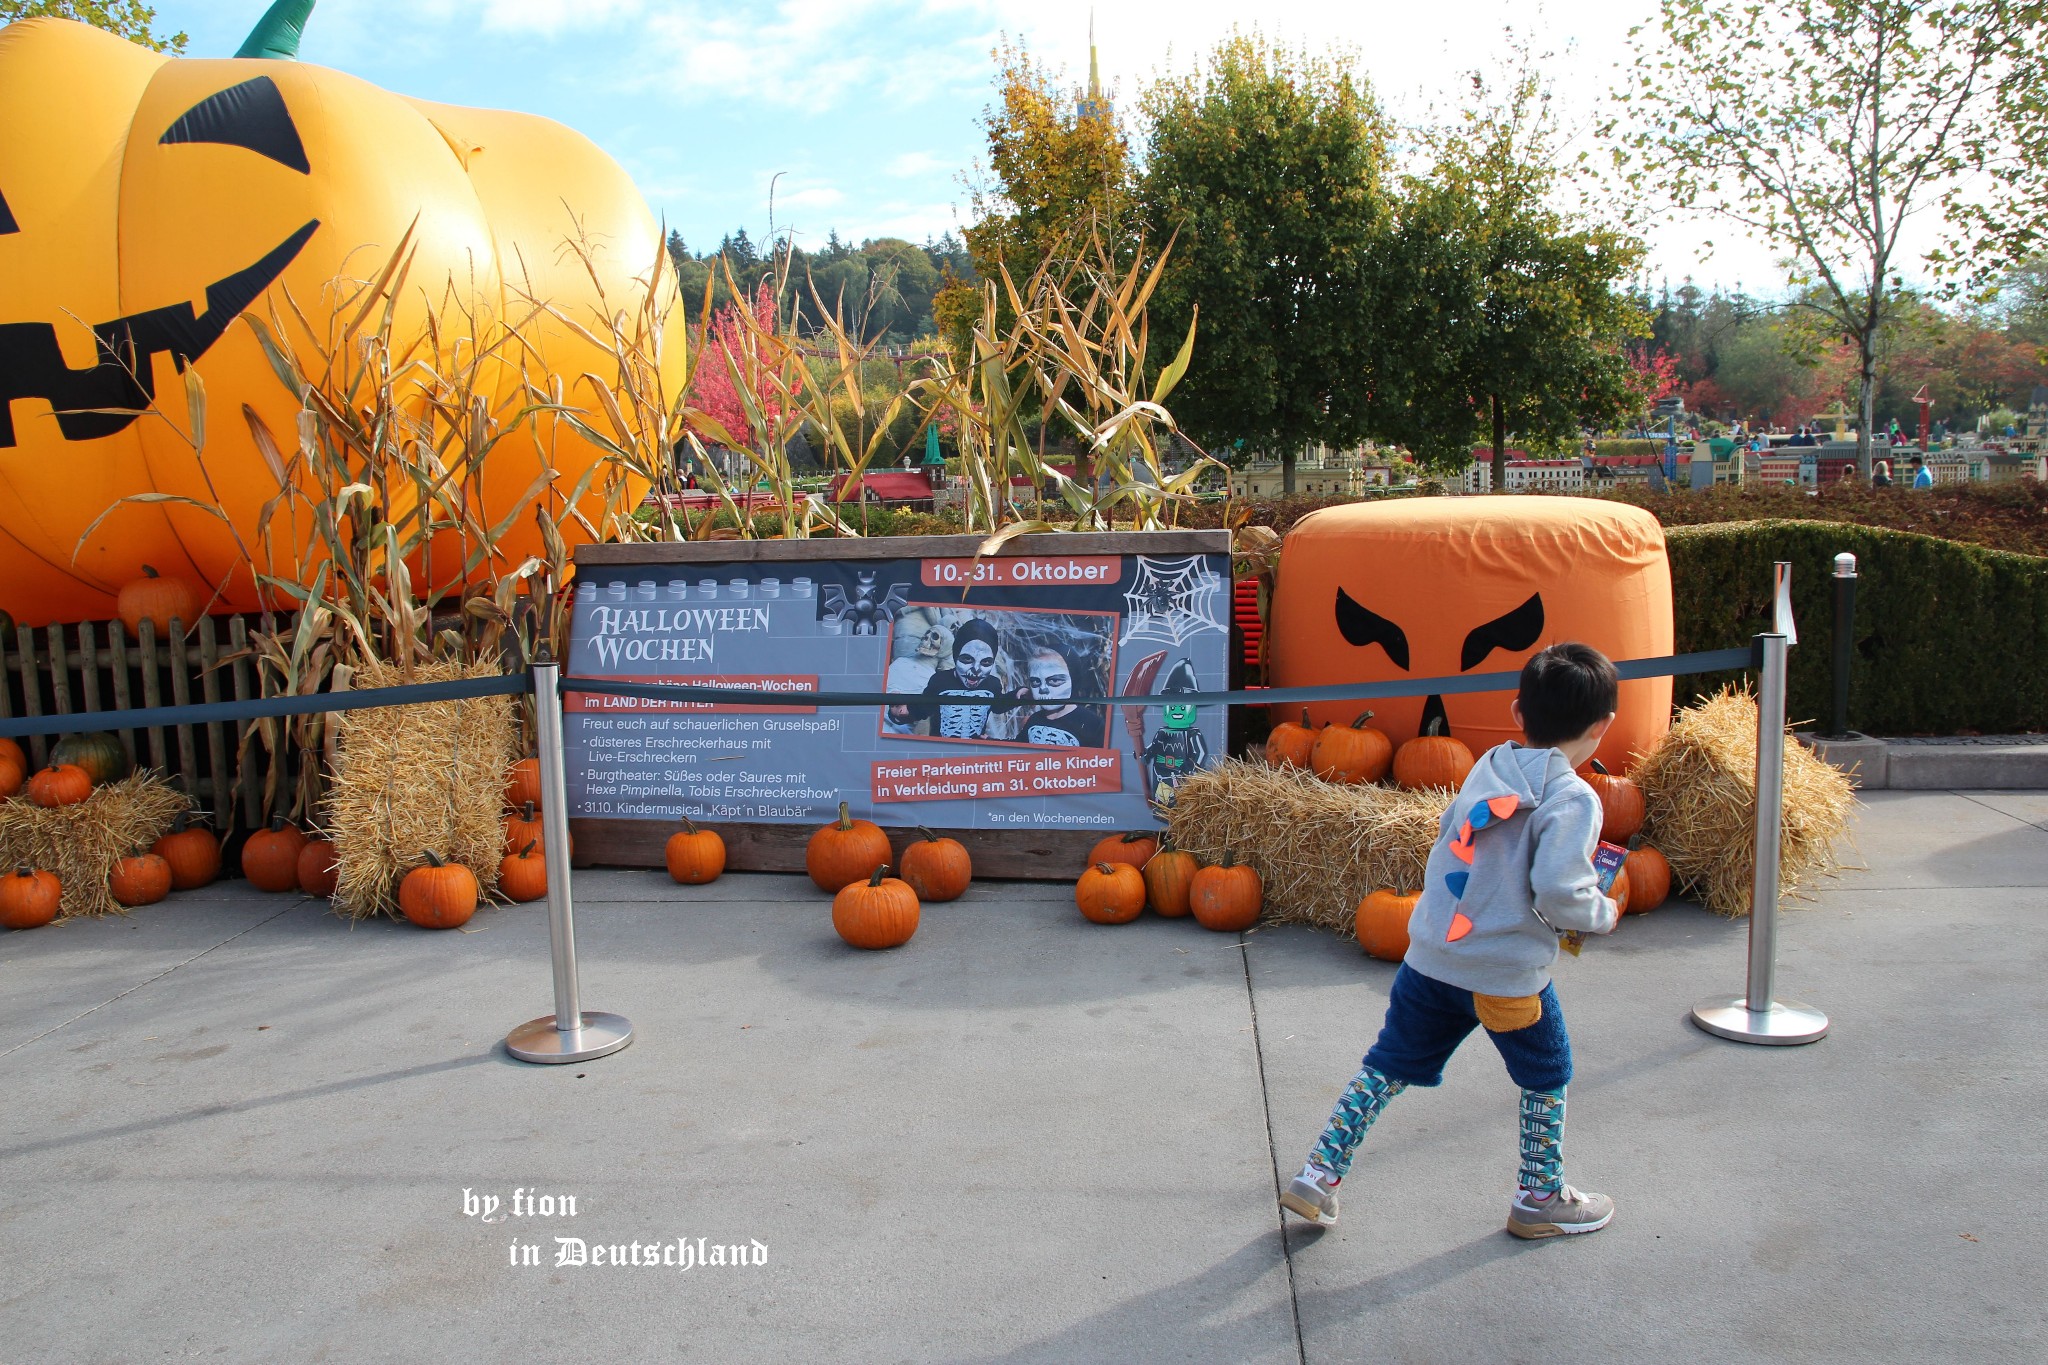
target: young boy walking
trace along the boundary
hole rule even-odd
[[[1437,1086],[1450,1056],[1475,1027],[1484,1027],[1520,1090],[1520,1177],[1506,1229],[1524,1239],[1597,1231],[1612,1219],[1613,1200],[1565,1185],[1560,1161],[1566,1090],[1572,1071],[1569,1037],[1550,976],[1562,931],[1610,932],[1619,909],[1600,889],[1592,859],[1602,821],[1599,798],[1574,770],[1590,759],[1615,716],[1618,681],[1611,661],[1592,647],[1568,642],[1545,649],[1525,664],[1512,712],[1526,743],[1503,742],[1480,757],[1445,816],[1426,865],[1425,885],[1409,924],[1410,946],[1394,979],[1384,1026],[1303,1167],[1281,1196],[1286,1209],[1325,1226],[1338,1220],[1338,1187],[1363,1136],[1386,1103],[1410,1085]]]

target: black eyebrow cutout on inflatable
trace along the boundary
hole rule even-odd
[[[241,146],[307,175],[311,170],[300,138],[281,93],[272,78],[263,75],[218,92],[186,111],[161,137],[160,144],[205,143]]]
[[[1409,648],[1405,633],[1399,626],[1356,603],[1343,589],[1339,587],[1335,607],[1336,624],[1344,639],[1353,646],[1363,647],[1377,643],[1383,648],[1391,662],[1403,670],[1409,669]]]
[[[0,194],[0,236],[19,232],[20,228],[7,203],[4,194]]]
[[[1544,626],[1544,612],[1539,593],[1534,595],[1514,610],[1476,628],[1469,633],[1462,647],[1460,669],[1467,672],[1486,659],[1493,650],[1519,651],[1532,647],[1540,637]]]

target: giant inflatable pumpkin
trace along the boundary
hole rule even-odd
[[[1517,670],[1530,656],[1550,643],[1580,640],[1618,660],[1669,655],[1674,641],[1671,583],[1664,534],[1653,516],[1638,508],[1594,499],[1520,496],[1429,498],[1325,508],[1303,518],[1285,536],[1268,637],[1270,675],[1276,686],[1304,686]],[[1429,715],[1438,712],[1475,753],[1518,734],[1509,714],[1511,692],[1424,696],[1372,702],[1376,722],[1397,744],[1416,735]],[[1668,677],[1622,682],[1618,716],[1598,754],[1617,773],[1667,730],[1673,685]],[[1309,708],[1319,721],[1348,722],[1356,702]]]
[[[438,105],[388,93],[352,76],[288,59],[172,59],[70,20],[30,19],[0,28],[0,606],[25,624],[103,618],[144,564],[227,591],[226,606],[257,605],[237,540],[279,573],[295,562],[289,533],[276,524],[269,558],[255,523],[278,486],[257,453],[240,409],[249,404],[289,449],[298,408],[238,314],[284,312],[282,289],[324,330],[338,279],[372,277],[412,226],[417,249],[397,327],[401,345],[451,283],[501,318],[522,316],[515,289],[548,300],[582,325],[594,322],[600,283],[611,310],[632,309],[661,250],[657,225],[621,167],[577,133],[539,117]],[[598,455],[565,429],[501,442],[467,495],[487,526],[501,520],[546,468],[569,488]],[[528,329],[542,367],[577,395],[579,375],[615,369],[571,328],[544,320]],[[203,464],[169,424],[188,422],[181,370],[191,364],[203,378],[209,416]],[[167,500],[119,506],[79,548],[80,536],[116,501],[137,493],[173,494],[223,508],[232,526],[206,511]],[[563,245],[579,225],[597,247],[597,285]],[[525,516],[504,548],[513,557],[539,550],[539,533]],[[501,399],[516,391],[509,365],[491,376]],[[155,402],[163,417],[119,412]],[[301,516],[299,550],[312,543]]]

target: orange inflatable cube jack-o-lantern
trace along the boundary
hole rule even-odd
[[[1430,498],[1326,508],[1303,518],[1285,537],[1267,645],[1273,685],[1291,687],[1512,671],[1549,643],[1579,640],[1618,660],[1669,655],[1674,639],[1670,575],[1663,530],[1651,514],[1631,506],[1580,497],[1503,496]],[[1397,745],[1419,733],[1428,715],[1441,712],[1451,732],[1477,753],[1520,734],[1510,715],[1511,691],[1374,700],[1375,722]],[[1598,751],[1606,766],[1620,773],[1668,729],[1673,684],[1665,677],[1622,682],[1617,720]],[[1354,701],[1309,708],[1317,720],[1343,723],[1358,706]]]

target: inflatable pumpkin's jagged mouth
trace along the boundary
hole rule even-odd
[[[97,439],[119,433],[154,402],[154,356],[168,353],[180,369],[202,357],[299,254],[320,224],[317,218],[306,223],[263,257],[206,287],[206,312],[196,314],[189,300],[94,325],[99,361],[87,369],[74,370],[65,363],[52,322],[0,323],[0,449],[16,445],[10,402],[38,398],[49,401],[64,439],[73,441]]]

